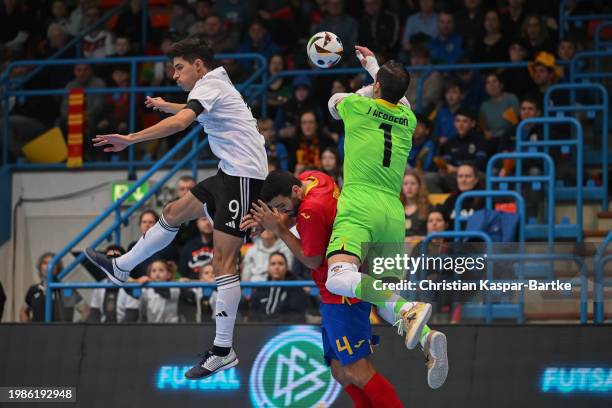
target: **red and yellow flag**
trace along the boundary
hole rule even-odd
[[[70,90],[69,94],[68,107],[68,150],[67,167],[81,167],[83,163],[83,134],[85,118],[84,112],[85,110],[85,96],[82,88],[75,88]]]

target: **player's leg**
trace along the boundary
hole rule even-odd
[[[362,256],[362,243],[377,242],[403,242],[403,239],[396,241],[387,241],[373,236],[381,227],[375,227],[377,217],[385,217],[384,210],[380,212],[381,200],[377,198],[351,193],[341,195],[338,205],[338,209],[330,242],[327,251],[327,256],[329,268],[326,284],[327,289],[336,294],[349,297],[355,297],[373,304],[384,312],[380,315],[391,324],[401,323],[406,336],[405,340],[407,348],[411,349],[415,347],[419,340],[419,336],[431,313],[431,305],[408,301],[391,290],[380,290],[376,284],[377,280],[370,276],[359,272]],[[353,203],[359,203],[358,207]],[[403,227],[403,221],[399,225]]]
[[[345,373],[344,369],[338,360],[334,359],[331,359],[330,367],[333,378],[340,384],[341,384],[344,390],[349,396],[353,402],[353,408],[374,408],[364,391],[350,381]]]
[[[179,199],[166,205],[159,220],[147,233],[142,236],[130,251],[117,258],[109,258],[91,248],[86,249],[85,254],[90,261],[106,273],[110,280],[116,284],[121,285],[127,281],[131,270],[139,264],[167,246],[174,240],[181,224],[204,215],[203,203],[190,192]]]
[[[217,287],[217,295],[215,309],[216,335],[212,347],[205,354],[202,360],[186,373],[187,378],[196,379],[203,378],[225,369],[235,366],[239,362],[232,347],[233,343],[233,334],[241,293],[240,282],[237,267],[238,256],[245,234],[239,227],[240,221],[247,212],[251,204],[259,195],[259,191],[263,182],[259,180],[230,176],[220,172],[220,176],[214,188],[218,195],[215,199],[216,210],[214,217],[214,225],[213,238],[214,248],[213,265]]]

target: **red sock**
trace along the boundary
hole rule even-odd
[[[354,404],[354,408],[374,408],[370,401],[368,397],[362,389],[353,384],[351,384],[344,388],[344,389],[351,398]]]
[[[373,407],[378,408],[404,408],[394,388],[387,380],[387,379],[378,373],[375,373],[374,375],[362,389],[369,399]]]

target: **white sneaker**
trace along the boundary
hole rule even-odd
[[[423,350],[426,359],[427,373],[427,381],[429,386],[433,389],[437,389],[443,385],[447,377],[449,366],[447,352],[447,342],[446,337],[443,333],[433,330],[427,334]]]
[[[398,334],[403,335],[405,334],[405,344],[408,349],[414,349],[419,342],[421,333],[423,328],[431,316],[432,308],[430,304],[417,302],[414,306],[401,314],[401,319],[395,324],[398,324]]]
[[[207,351],[204,355],[200,355],[202,358],[199,363],[185,373],[185,377],[189,379],[199,379],[207,377],[224,370],[228,369],[237,365],[239,361],[234,350],[232,348],[227,356],[220,356],[213,354],[212,349]]]

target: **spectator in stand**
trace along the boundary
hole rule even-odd
[[[464,38],[464,48],[467,54],[470,55],[474,52],[477,41],[484,36],[483,28],[484,14],[482,7],[482,0],[463,0],[464,8],[457,13],[457,32]]]
[[[201,217],[196,220],[197,228],[199,236],[187,242],[183,247],[180,254],[179,269],[179,273],[181,277],[193,280],[198,279],[201,269],[212,262],[213,254],[213,227],[210,221],[207,217]]]
[[[37,272],[40,282],[30,286],[25,297],[25,302],[20,311],[20,322],[41,322],[45,320],[45,297],[48,266],[55,254],[50,252],[46,252],[39,257],[37,263]],[[82,303],[82,299],[75,290],[67,297],[63,291],[52,291],[52,321],[72,322],[74,319],[74,308],[78,307],[84,320],[87,320],[88,308],[86,304]],[[52,273],[53,276],[57,275],[64,267],[61,261],[56,264]]]
[[[194,6],[194,10],[196,19],[200,21],[205,21],[207,17],[213,14],[213,5],[211,0],[197,0]]]
[[[268,280],[269,263],[273,254],[278,253],[282,253],[285,259],[285,263],[289,262],[289,265],[293,260],[293,256],[291,252],[284,242],[277,237],[273,232],[266,230],[261,233],[260,237],[255,240],[254,244],[249,248],[244,257],[241,267],[241,280],[246,281],[260,282]]]
[[[102,120],[98,122],[96,134],[129,133],[129,114],[130,98],[128,92],[119,92],[105,95],[105,103],[102,115]],[[115,65],[112,69],[112,87],[116,87],[125,88],[130,86],[130,77],[129,66],[123,65]]]
[[[404,175],[402,190],[400,198],[404,207],[406,227],[406,241],[412,242],[421,240],[426,234],[427,218],[430,206],[428,197],[429,193],[425,184],[418,171],[408,169]]]
[[[431,234],[435,232],[443,232],[447,230],[448,226],[448,221],[445,217],[444,213],[440,207],[435,207],[430,210],[427,219],[427,235]],[[430,241],[433,242],[442,242],[444,238],[440,238]]]
[[[318,107],[312,93],[312,84],[310,80],[307,76],[297,76],[293,82],[293,91],[292,98],[283,106],[278,108],[275,120],[275,127],[279,141],[283,143],[287,149],[289,158],[288,163],[289,171],[294,171],[296,162],[296,151],[298,147],[297,134],[297,125],[299,122],[301,112],[308,110],[312,110],[316,112],[318,117],[322,117],[321,111]]]
[[[296,16],[294,10],[298,11],[294,1],[287,0],[260,0],[258,4],[257,14],[266,24],[272,36],[274,42],[280,45],[282,49],[287,50],[293,49],[297,43],[298,37],[298,30],[296,30],[296,20],[299,27],[299,16]]]
[[[267,97],[268,105],[268,113],[270,117],[275,117],[276,114],[279,107],[285,105],[291,96],[292,87],[287,81],[285,77],[281,77],[272,82],[268,87]],[[283,54],[274,54],[269,58],[268,65],[268,71],[269,79],[286,69],[285,68],[285,60]]]
[[[430,136],[431,132],[431,126],[430,122],[426,116],[420,114],[416,114],[417,124],[413,136],[413,144],[408,159],[408,164],[411,168],[423,173],[425,178],[427,179],[429,173],[435,170],[433,162],[433,159],[436,152],[436,145]]]
[[[198,36],[212,48],[215,53],[219,53],[226,49],[235,49],[237,42],[236,38],[228,33],[220,17],[215,15],[210,15],[204,20],[199,20],[203,25],[203,32]]]
[[[486,91],[490,98],[481,105],[480,114],[480,121],[487,143],[487,152],[490,157],[498,151],[499,145],[499,141],[506,132],[518,123],[519,105],[516,95],[509,93],[503,92],[503,84],[500,80],[498,74],[491,72],[486,77]]]
[[[141,300],[141,312],[147,323],[178,323],[178,305],[181,292],[180,288],[152,288],[146,287],[142,289]],[[172,273],[167,263],[163,260],[156,260],[147,265],[147,276],[149,276],[150,282],[168,282],[173,280]]]
[[[338,150],[334,147],[326,147],[321,153],[320,161],[321,165],[321,171],[322,171],[334,179],[334,180],[340,189],[343,183],[342,174],[342,164]]]
[[[485,13],[484,24],[484,36],[478,40],[472,54],[474,62],[482,63],[489,62],[506,62],[508,58],[508,45],[505,38],[502,34],[500,16],[496,10],[490,10]]]
[[[457,171],[459,166],[465,163],[474,163],[477,169],[484,171],[487,159],[487,155],[484,149],[484,140],[481,134],[477,132],[477,118],[475,113],[469,109],[465,108],[461,108],[456,112],[455,121],[455,125],[458,134],[456,138],[449,141],[441,147],[440,153],[445,162],[442,171],[454,177]]]
[[[114,32],[117,36],[126,37],[132,45],[132,48],[136,50],[144,51],[146,44],[142,44],[142,17],[141,0],[131,0],[128,8],[121,13],[118,17]],[[151,34],[151,26],[150,19],[147,19],[147,32]]]
[[[533,61],[529,63],[528,68],[529,73],[539,92],[541,99],[543,100],[546,90],[551,86],[558,81],[562,74],[562,70],[557,64],[553,54],[546,52],[539,52]],[[569,103],[568,96],[561,93],[557,93],[552,96],[554,104],[559,106]]]
[[[130,275],[131,281],[142,283],[149,281],[149,277],[146,271],[149,264],[153,261],[159,259],[177,264],[179,260],[178,252],[175,246],[172,244],[158,252],[136,266],[132,271]],[[139,228],[142,235],[143,235],[159,221],[159,215],[154,210],[148,209],[140,213],[139,222]],[[134,241],[128,245],[128,251],[135,245],[137,241]]]
[[[345,50],[354,50],[357,38],[357,23],[355,19],[345,13],[344,8],[345,4],[344,0],[327,0],[327,13],[319,22],[316,26],[314,32],[328,31],[334,33],[341,38]],[[357,59],[351,58],[345,58],[342,63],[346,64],[355,63]]]
[[[258,53],[268,60],[273,54],[277,54],[281,52],[279,46],[274,43],[270,34],[267,30],[262,20],[256,19],[249,25],[248,33],[244,41],[240,45],[237,50],[238,53]],[[257,62],[249,60],[241,60],[239,63],[243,68],[251,70],[257,67]]]
[[[508,0],[508,6],[502,16],[502,29],[508,38],[516,38],[520,36],[520,31],[526,16],[527,12],[524,6],[525,0]]]
[[[476,190],[480,182],[478,169],[473,164],[467,163],[462,163],[458,168],[456,174],[456,187],[442,205],[442,211],[445,216],[444,218],[450,220],[455,220],[455,204],[457,199],[460,194],[467,191]],[[461,211],[461,216],[470,216],[476,211],[484,208],[484,203],[482,198],[478,197],[473,197],[463,200]]]
[[[182,248],[186,243],[199,237],[200,233],[197,224],[197,220],[193,220],[185,224],[182,224],[172,245],[174,245],[178,248]],[[178,179],[175,189],[175,200],[180,198],[189,193],[192,188],[195,187],[196,183],[195,179],[190,175],[183,175]]]
[[[211,322],[214,318],[214,311],[217,293],[216,289],[209,287],[204,288],[191,288],[181,291],[181,296],[179,297],[178,312],[179,322]],[[212,263],[208,263],[200,268],[197,281],[215,284],[214,273]],[[181,278],[180,281],[183,282],[194,281],[187,278]]]
[[[92,144],[87,142],[96,134],[96,127],[99,122],[104,109],[104,95],[100,94],[87,94],[85,97],[85,131],[83,147],[84,160],[91,160],[97,157],[101,157],[98,152],[94,151]],[[103,88],[106,86],[103,80],[94,75],[91,65],[84,64],[77,64],[74,68],[74,79],[65,86],[69,90],[77,88]],[[68,117],[68,94],[62,100],[60,111],[60,123],[63,127],[67,125]]]
[[[256,13],[256,2],[239,0],[228,0],[224,1],[214,1],[213,12],[224,20],[230,23],[230,30],[241,36],[247,31],[249,23],[252,21]]]
[[[84,37],[82,42],[83,56],[87,58],[104,58],[114,53],[114,42],[112,33],[103,29],[103,26],[99,26]],[[86,11],[86,22],[88,28],[94,26],[100,18],[100,12],[98,8],[93,6],[89,6]]]
[[[402,47],[405,52],[411,52],[411,40],[413,36],[420,33],[425,34],[430,38],[435,38],[438,34],[438,17],[434,10],[434,0],[419,0],[419,12],[408,17],[404,26],[404,31],[402,39]]]
[[[8,0],[0,4],[0,50],[8,49],[18,56],[24,49],[26,44],[32,33],[30,27],[29,17],[25,12],[21,3],[14,0]]]
[[[323,148],[331,144],[323,142],[319,129],[320,128],[317,117],[314,111],[305,111],[300,115],[299,124],[299,128],[296,139],[298,144],[296,152],[296,159],[295,174],[298,175],[305,170],[315,168],[321,167],[320,158],[320,153]]]
[[[363,0],[365,15],[360,19],[358,27],[358,34],[359,44],[367,47],[376,53],[383,55],[384,59],[388,60],[396,53],[399,36],[399,22],[396,14],[383,9],[383,0]]]
[[[86,0],[77,0],[75,9],[71,13],[69,19],[69,26],[68,31],[72,36],[76,36],[83,32],[87,26],[86,17],[86,11],[90,3]]]
[[[475,70],[470,69],[466,70],[457,71],[457,75],[456,77],[460,85],[463,92],[463,100],[462,107],[466,107],[473,110],[478,111],[482,103],[486,98],[483,79],[479,72]],[[465,57],[458,61],[458,64],[470,64],[473,62],[469,59]]]
[[[430,42],[429,47],[431,54],[431,59],[434,64],[455,64],[463,54],[463,40],[461,36],[455,32],[455,22],[453,14],[448,11],[443,11],[438,14],[438,35]]]
[[[441,100],[444,88],[444,81],[442,76],[439,72],[435,71],[429,73],[425,73],[421,71],[411,72],[411,80],[406,95],[413,109],[420,113],[428,115],[438,104]],[[431,65],[430,57],[430,53],[428,49],[423,47],[414,47],[411,52],[411,65],[417,67]],[[420,80],[423,75],[427,75],[421,90],[421,106],[419,107],[417,103],[417,87]]]
[[[47,28],[52,24],[57,24],[64,29],[67,34],[70,30],[70,21],[68,17],[68,11],[66,6],[65,1],[59,0],[54,0],[51,5],[50,13],[51,15],[47,22]]]
[[[188,31],[195,21],[195,16],[191,13],[185,0],[174,0],[172,3],[172,7],[169,22],[169,31],[178,38],[184,38],[188,35]]]
[[[305,312],[307,301],[307,295],[303,288],[299,287],[264,287],[260,288],[255,288],[250,303],[250,308],[249,316],[251,321],[281,322],[302,323],[305,321]],[[269,281],[289,281],[296,279],[288,269],[289,264],[285,255],[280,252],[275,252],[269,256],[267,276]]]
[[[115,323],[121,321],[118,311],[119,293],[125,291],[120,291],[120,288],[114,287],[116,288],[97,288],[93,290],[89,305],[90,312],[87,321],[91,323]],[[115,245],[109,245],[104,252],[107,256],[115,258],[125,253],[125,251],[121,246]],[[109,279],[104,279],[103,282],[109,282]]]
[[[462,104],[463,98],[463,93],[460,85],[458,81],[452,78],[448,78],[445,83],[445,104],[438,108],[435,114],[434,121],[433,135],[437,142],[440,146],[444,144],[449,140],[457,137],[457,132],[455,126],[454,126],[455,114]]]
[[[107,58],[125,58],[133,55],[132,46],[128,37],[123,35],[121,36],[116,36],[114,40],[114,52]],[[113,65],[105,64],[100,64],[95,66],[95,73],[107,83],[111,85],[114,83],[113,75],[113,69],[117,67],[117,64]],[[123,71],[130,73],[130,64],[122,64]],[[127,86],[129,87],[129,82]]]
[[[505,90],[518,96],[521,97],[534,88],[534,84],[526,68],[513,68],[511,69],[505,69],[501,70],[500,78],[504,85]],[[525,40],[518,38],[511,41],[509,45],[509,56],[510,62],[523,62],[527,60],[527,44]]]
[[[274,122],[269,118],[261,118],[257,120],[259,132],[264,136],[267,156],[269,159],[273,159],[277,164],[278,168],[283,171],[288,171],[289,161],[287,150],[284,144],[276,140],[274,130]]]
[[[556,48],[554,43],[550,38],[548,30],[542,17],[534,14],[526,16],[521,28],[521,37],[526,40],[528,47],[528,54],[529,58],[534,58],[539,53],[543,51],[554,55]]]
[[[578,45],[576,41],[570,38],[565,38],[559,41],[557,49],[557,58],[566,65],[562,67],[563,72],[561,75],[562,81],[567,80],[566,72],[569,71],[569,62],[573,59],[575,55],[578,50]],[[582,68],[581,62],[583,61],[578,62],[580,68]]]

